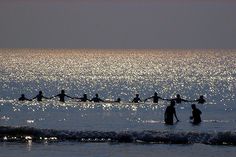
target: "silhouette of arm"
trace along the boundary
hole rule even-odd
[[[179,121],[178,117],[177,116],[175,111],[174,114],[174,115],[177,121]]]
[[[148,100],[148,99],[152,99],[154,97],[152,96],[147,98],[144,100],[144,102]]]
[[[194,100],[188,100],[188,102],[198,102],[200,100],[198,99]]]
[[[134,99],[130,102],[134,103],[135,99]]]
[[[74,97],[71,99],[79,99],[77,100],[82,101],[83,97]]]
[[[99,98],[99,101],[103,102],[105,101]]]
[[[56,96],[52,96],[48,99],[52,99]]]
[[[49,99],[50,99],[50,98],[43,96],[42,97],[42,98]]]
[[[177,121],[179,121],[178,117],[177,117],[176,113],[174,114]]]
[[[191,102],[192,101],[186,100],[181,98],[181,101],[187,102]]]
[[[60,94],[53,96],[48,99],[52,99],[56,97],[59,97]]]
[[[25,98],[25,100],[30,101],[32,101],[32,99]]]
[[[37,94],[36,96],[32,98],[32,100],[37,98],[38,96]]]
[[[49,98],[42,95],[42,98],[47,99],[51,99]]]
[[[73,99],[74,98],[70,96],[65,94],[66,97]]]

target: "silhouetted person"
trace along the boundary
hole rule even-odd
[[[191,123],[196,124],[202,123],[201,122],[201,116],[199,116],[203,113],[197,108],[196,109],[196,105],[194,104],[191,105],[192,109],[192,116],[189,118],[194,121]]]
[[[78,99],[82,102],[91,101],[87,98],[87,94],[84,94],[83,97],[77,98],[75,99]]]
[[[159,99],[162,99],[163,101],[163,98],[159,97],[155,91],[154,96],[152,96],[148,98],[147,98],[143,101],[147,101],[149,99],[153,99],[153,103],[158,103]]]
[[[43,95],[42,91],[39,91],[39,94],[37,95],[33,98],[31,99],[37,99],[37,101],[42,101],[43,98],[48,99],[50,99],[44,96]]]
[[[118,99],[113,102],[120,103],[121,102],[121,98],[116,98]]]
[[[91,99],[91,101],[96,102],[104,102],[104,100],[100,99],[98,95],[99,94],[95,94],[95,97]]]
[[[203,95],[202,94],[199,98],[199,99],[193,101],[199,102],[197,103],[202,104],[203,104],[207,101],[205,100]]]
[[[17,99],[20,101],[31,101],[31,99],[26,98],[24,94],[21,94],[21,97]]]
[[[169,100],[173,100],[178,104],[182,102],[182,101],[186,102],[190,102],[189,101],[181,98],[179,94],[178,94],[175,96],[177,97]]]
[[[73,97],[71,97],[67,95],[66,95],[64,90],[61,90],[61,93],[53,97],[59,97],[59,101],[64,102],[65,102],[65,97],[67,97],[73,99]]]
[[[176,120],[179,121],[176,114],[175,107],[174,108],[175,104],[175,101],[173,100],[172,99],[170,105],[166,108],[164,116],[165,123],[169,125],[173,125],[173,120],[175,115]]]
[[[141,102],[141,99],[139,97],[139,93],[138,95],[137,93],[135,98],[133,98],[132,103],[137,103]]]

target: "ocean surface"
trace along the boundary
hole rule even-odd
[[[23,156],[88,156],[170,156],[223,156],[227,155],[232,156],[236,155],[236,102],[235,98],[236,90],[236,50],[144,50],[122,50],[70,49],[0,49],[0,150],[2,155],[12,157],[19,156],[19,152]],[[195,104],[202,112],[202,124],[193,126],[190,122],[191,110],[191,102],[184,102],[176,105],[176,112],[180,121],[172,126],[165,125],[163,120],[165,108],[169,105],[169,101],[160,100],[158,104],[149,101],[135,104],[131,102],[137,92],[142,100],[153,95],[156,91],[160,97],[168,99],[175,98],[178,93],[183,99],[194,100],[203,94],[206,99],[206,104]],[[115,100],[119,97],[123,101],[119,103],[94,103],[90,102],[82,103],[75,99],[66,99],[65,103],[59,102],[57,98],[37,102],[36,100],[21,102],[17,100],[21,94],[25,94],[27,98],[33,98],[41,90],[46,97],[51,97],[60,93],[63,88],[70,97],[82,97],[85,92],[91,99],[97,92],[100,98],[108,100]]]

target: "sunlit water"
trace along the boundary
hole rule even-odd
[[[1,87],[0,94],[0,118],[1,125],[10,126],[29,126],[40,128],[71,130],[120,131],[140,131],[147,130],[170,131],[190,131],[203,132],[236,131],[236,102],[235,98],[236,88],[236,51],[232,50],[64,50],[0,49],[0,83]],[[202,112],[203,123],[198,126],[194,126],[189,123],[189,117],[191,114],[191,103],[183,103],[176,106],[177,115],[181,121],[173,126],[167,126],[163,124],[163,114],[166,107],[169,103],[168,101],[160,101],[158,105],[150,102],[137,104],[129,103],[137,92],[142,99],[152,96],[155,91],[163,98],[173,98],[176,94],[180,94],[184,98],[190,100],[198,99],[199,95],[205,95],[207,102],[203,105],[196,105]],[[91,99],[97,92],[101,98],[113,100],[119,97],[123,100],[121,104],[111,103],[80,103],[75,100],[67,99],[66,103],[61,103],[54,99],[41,102],[18,102],[16,99],[23,93],[29,98],[35,97],[40,89],[44,92],[44,95],[50,97],[59,93],[61,89],[65,89],[67,94],[71,96],[81,97],[86,92]],[[98,145],[111,151],[114,147]],[[95,154],[97,145],[90,144],[89,147],[93,147]],[[1,147],[3,151],[12,148],[7,145],[7,147]],[[163,151],[168,150],[165,145],[156,147],[163,147]],[[133,145],[131,150],[141,146]],[[55,145],[51,147],[61,147],[61,145]],[[122,156],[119,152],[116,156]],[[65,150],[68,149],[66,144]]]

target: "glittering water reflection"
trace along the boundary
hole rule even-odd
[[[95,93],[99,93],[102,97],[107,98],[114,99],[118,96],[127,101],[131,99],[135,93],[140,93],[143,98],[152,94],[156,90],[162,97],[171,97],[179,93],[187,98],[194,99],[200,95],[198,94],[203,94],[209,98],[210,102],[215,103],[223,102],[224,104],[235,99],[236,55],[234,51],[226,51],[222,52],[218,50],[208,50],[204,51],[196,50],[187,51],[173,50],[150,50],[146,51],[142,50],[128,50],[124,51],[120,50],[34,50],[30,49],[16,50],[11,50],[5,49],[0,51],[0,58],[1,84],[3,89],[0,94],[5,98],[7,97],[12,98],[18,97],[20,93],[25,93],[29,96],[33,96],[37,94],[38,90],[44,90],[46,95],[55,95],[63,88],[70,94],[80,96],[84,93],[88,93],[91,98]]]
[[[140,94],[141,99],[151,96],[156,90],[159,96],[166,98],[174,97],[178,92],[183,98],[192,100],[197,98],[203,94],[207,100],[207,104],[202,106],[202,110],[206,109],[209,115],[205,120],[218,120],[223,119],[231,122],[235,120],[234,112],[235,114],[236,64],[236,51],[232,50],[124,50],[61,50],[7,49],[0,49],[0,83],[1,87],[0,94],[0,103],[4,113],[10,113],[1,116],[1,119],[6,123],[16,124],[11,120],[23,113],[27,113],[21,122],[28,125],[44,125],[51,119],[53,123],[53,118],[64,125],[69,126],[66,122],[73,122],[70,127],[76,122],[77,115],[80,119],[79,122],[85,128],[92,128],[89,123],[95,123],[99,127],[96,120],[100,115],[101,121],[111,117],[109,125],[118,118],[122,119],[118,123],[129,121],[148,124],[157,124],[162,123],[163,115],[163,111],[169,102],[161,101],[158,106],[149,102],[145,103],[135,104],[129,103],[136,93]],[[93,97],[96,92],[101,98],[106,99],[114,100],[118,97],[122,98],[123,103],[119,104],[111,103],[100,104],[90,103],[80,103],[73,100],[66,100],[66,103],[61,103],[56,100],[46,100],[40,103],[35,101],[19,103],[15,99],[23,93],[30,98],[34,97],[41,89],[44,93],[44,95],[50,97],[59,93],[61,89],[65,89],[68,95],[80,97],[83,93],[87,93],[89,98]],[[178,108],[180,113],[184,114],[188,114],[189,106],[187,104]],[[226,112],[226,117],[222,117]],[[122,124],[119,128],[124,128]],[[214,114],[210,112],[214,110]],[[52,119],[51,115],[55,115]],[[94,115],[94,119],[90,120]]]

